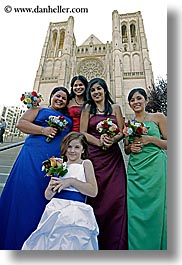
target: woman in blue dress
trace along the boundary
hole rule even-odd
[[[71,130],[72,122],[69,116],[67,116],[67,106],[69,102],[69,93],[67,89],[63,87],[55,87],[51,93],[50,98],[50,106],[47,108],[38,107],[27,110],[20,119],[16,127],[23,132],[29,134],[15,162],[7,181],[1,196],[0,201],[0,249],[9,250],[18,250],[22,248],[23,243],[36,228],[46,205],[48,201],[44,198],[44,191],[49,182],[49,178],[45,177],[45,172],[41,171],[43,161],[52,156],[60,157],[60,144],[65,135]],[[68,123],[64,130],[58,130],[57,128],[51,127],[48,123],[49,116],[63,116]],[[47,137],[51,138],[50,142],[45,141]]]

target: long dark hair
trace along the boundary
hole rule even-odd
[[[51,106],[51,99],[55,93],[56,94],[58,91],[62,91],[66,93],[67,95],[67,99],[66,106],[60,110],[62,113],[69,116],[68,107],[67,107],[69,103],[70,99],[70,95],[67,89],[68,88],[62,87],[55,87],[52,91],[49,98],[49,103]]]
[[[97,111],[96,105],[93,99],[92,99],[90,91],[93,85],[97,83],[104,89],[105,93],[104,113],[105,116],[108,115],[112,114],[112,104],[114,104],[114,102],[111,97],[111,95],[108,89],[108,87],[104,79],[98,78],[94,78],[90,80],[88,84],[87,95],[87,101],[83,104],[83,108],[85,108],[85,105],[88,104],[90,105],[90,114],[94,114],[95,115]]]
[[[79,132],[77,132],[71,131],[73,132],[69,132],[63,139],[61,145],[61,156],[64,156],[64,160],[67,161],[66,153],[68,148],[69,143],[73,140],[79,140],[81,144],[83,147],[83,151],[84,151],[81,156],[82,159],[86,159],[88,156],[88,143],[86,138],[85,135]]]
[[[146,101],[148,97],[147,98],[147,94],[146,91],[142,88],[133,88],[129,93],[128,98],[128,102],[129,104],[134,94],[137,92],[142,95],[145,99]]]
[[[73,88],[75,81],[78,80],[82,82],[85,87],[85,90],[83,96],[84,94],[84,102],[86,99],[86,93],[88,86],[88,80],[86,79],[87,78],[81,75],[77,75],[79,76],[74,76],[71,81],[71,85],[70,98],[71,99],[75,97],[75,92],[74,94]]]

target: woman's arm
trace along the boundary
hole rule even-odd
[[[89,105],[86,105],[85,109],[82,110],[80,120],[80,132],[84,134],[88,142],[88,143],[101,147],[102,145],[101,141],[102,140],[98,139],[92,135],[87,133],[88,127],[88,123],[90,118],[89,107],[90,109]]]
[[[34,124],[33,122],[37,116],[39,111],[40,111],[40,108],[32,108],[28,110],[22,115],[22,116],[19,120],[16,126],[19,130],[25,133],[29,134],[33,134],[49,136],[49,137],[54,138],[55,134],[57,133],[57,129],[52,127],[44,127]]]
[[[119,132],[115,137],[114,135],[115,142],[116,142],[120,141],[123,137],[123,136],[124,120],[120,105],[116,104],[114,104],[113,107],[114,112],[116,117],[117,123],[120,130],[120,134]]]
[[[129,139],[125,139],[124,142],[124,148],[125,154],[129,155],[132,151],[134,153],[138,153],[142,152],[142,148],[143,144],[142,143],[138,141],[138,142],[136,141],[135,143],[135,141],[131,143],[127,140]]]
[[[160,113],[154,113],[153,116],[153,121],[157,124],[158,124],[162,137],[162,139],[153,136],[143,135],[142,134],[141,143],[144,145],[148,145],[146,144],[151,143],[161,148],[162,149],[167,150],[167,119],[164,114]]]
[[[128,140],[129,139],[125,139],[123,140],[124,146],[124,150],[126,155],[129,155],[131,152],[131,145]]]

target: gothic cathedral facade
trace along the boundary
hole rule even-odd
[[[48,106],[48,100],[50,93],[55,86],[65,86],[69,91],[71,78],[76,75],[83,75],[89,80],[95,77],[100,77],[106,80],[112,96],[115,102],[121,105],[124,116],[128,118],[131,116],[131,109],[128,107],[127,96],[130,90],[135,87],[144,87],[147,91],[149,87],[152,87],[153,79],[152,65],[150,60],[146,36],[142,16],[140,11],[134,13],[120,14],[115,9],[112,13],[112,42],[103,43],[93,34],[87,38],[81,46],[77,46],[74,34],[74,19],[71,15],[66,22],[50,23],[45,40],[34,84],[34,90],[38,91],[44,95],[44,105]]]

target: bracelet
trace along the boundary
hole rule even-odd
[[[41,134],[44,134],[44,127],[41,127]]]

